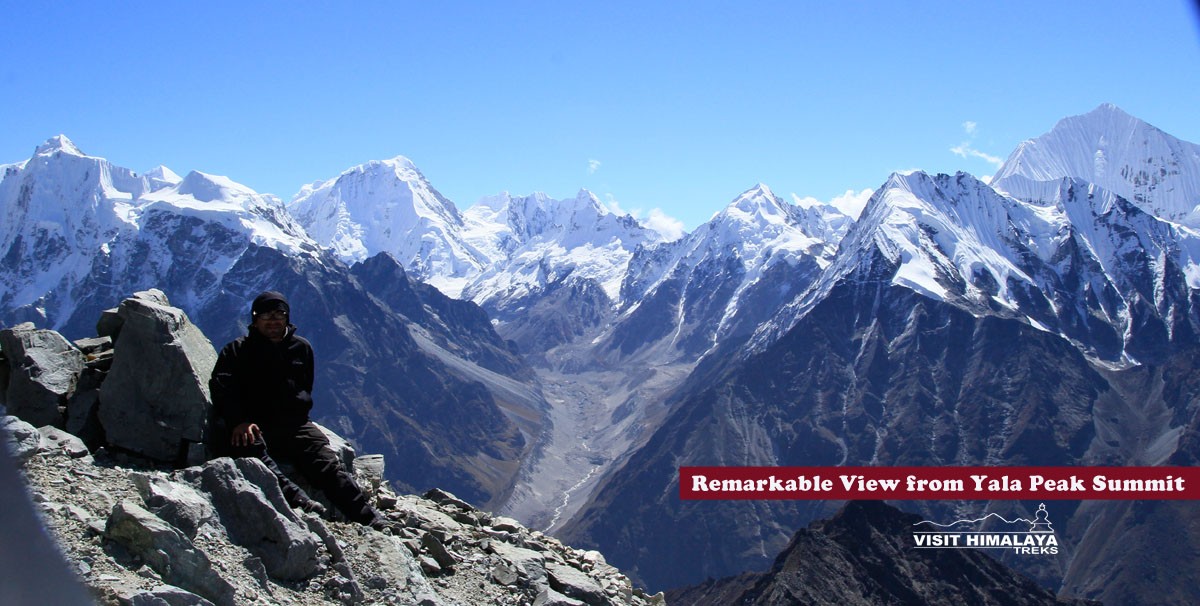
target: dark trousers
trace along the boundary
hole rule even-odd
[[[308,497],[299,486],[284,474],[275,459],[292,464],[315,489],[322,491],[339,511],[352,521],[364,524],[370,524],[377,515],[365,495],[329,445],[329,441],[318,427],[310,422],[297,427],[261,427],[263,434],[253,445],[245,447],[231,447],[230,456],[239,457],[251,456],[260,459],[277,477],[286,500],[294,506],[302,504]]]

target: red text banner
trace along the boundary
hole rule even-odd
[[[917,500],[1183,500],[1200,499],[1200,468],[1184,467],[681,467],[679,491],[683,500],[744,500],[767,499],[800,500],[826,499]]]

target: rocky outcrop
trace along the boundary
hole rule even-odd
[[[104,533],[105,537],[123,546],[143,561],[166,582],[177,585],[182,589],[191,591],[219,605],[235,604],[235,589],[231,584],[214,571],[211,561],[203,551],[197,550],[191,541],[180,531],[132,501],[124,501],[115,506],[107,521]]]
[[[309,577],[316,569],[319,540],[287,505],[274,477],[262,462],[255,459],[237,459],[221,458],[207,463],[199,473],[193,471],[188,475],[194,478],[198,475],[200,486],[211,495],[222,524],[233,541],[244,546],[261,559],[266,570],[272,577],[288,580],[299,580]]]
[[[8,362],[8,385],[3,385],[4,399],[9,412],[37,426],[61,424],[68,398],[75,390],[78,377],[84,366],[84,355],[63,337],[54,331],[38,329],[31,323],[25,323],[0,332],[0,345]]]
[[[34,426],[14,416],[5,416],[0,418],[0,437],[5,450],[21,464],[38,452],[41,442],[41,435]]]
[[[100,390],[99,417],[109,443],[159,461],[173,463],[186,461],[194,463],[203,460],[202,445],[212,407],[207,383],[216,360],[216,353],[208,340],[189,320],[182,310],[170,306],[162,291],[152,290],[138,293],[122,302],[117,311],[122,321],[111,369]]]
[[[423,604],[427,606],[472,605],[662,605],[663,596],[646,596],[598,553],[577,550],[511,519],[486,513],[445,491],[433,490],[423,496],[394,494],[385,481],[370,495],[393,526],[384,532],[295,512],[284,506],[277,482],[257,461],[221,459],[171,472],[129,465],[124,456],[101,447],[92,457],[72,458],[65,452],[41,443],[23,466],[25,481],[41,519],[66,556],[66,566],[101,604]],[[8,519],[0,516],[0,532]]]
[[[89,449],[106,445],[161,463],[176,465],[200,463],[205,459],[204,438],[212,408],[207,383],[217,356],[209,341],[161,291],[149,290],[136,293],[102,316],[97,328],[106,334],[71,343],[55,331],[40,329],[29,323],[1,331],[0,392],[4,392],[9,414],[42,429],[45,439],[57,441],[74,456],[84,456]]]

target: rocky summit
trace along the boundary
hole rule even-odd
[[[348,443],[328,430],[332,443],[389,523],[381,530],[293,510],[286,504],[275,476],[257,459],[208,458],[204,443],[211,407],[205,379],[215,356],[206,337],[158,291],[146,291],[127,299],[99,323],[104,336],[71,344],[54,332],[23,324],[0,332],[6,358],[0,359],[0,388],[7,411],[20,416],[0,416],[0,507],[0,604],[240,605],[259,604],[582,605],[663,605],[662,595],[647,596],[598,552],[574,549],[515,520],[482,511],[446,491],[434,489],[421,496],[396,494],[384,478],[385,461],[378,454],[357,457]],[[70,424],[80,435],[63,430]]]

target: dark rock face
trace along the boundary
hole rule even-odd
[[[202,447],[211,411],[211,399],[206,386],[217,356],[208,340],[180,309],[170,306],[167,298],[159,290],[138,293],[122,302],[118,312],[123,321],[111,369],[100,387],[98,415],[107,440],[111,444],[166,463],[182,463],[187,461],[189,451]]]
[[[486,309],[490,315],[503,323],[501,329],[504,337],[514,342],[521,352],[534,359],[546,350],[571,341],[588,331],[601,325],[612,316],[612,303],[601,286],[591,279],[576,280],[567,275],[524,297],[503,301],[503,308],[495,307]]]
[[[976,550],[913,550],[911,526],[922,519],[876,501],[851,501],[831,519],[813,524],[795,534],[767,572],[709,581],[696,586],[667,593],[668,603],[702,606],[712,605],[781,606],[796,604],[817,604],[862,606],[890,604],[963,605],[1031,605],[1084,604],[1080,601],[1057,599],[1054,594]]]
[[[6,382],[2,386],[5,392],[3,401],[11,414],[37,426],[61,423],[64,416],[59,407],[65,408],[69,397],[75,391],[79,372],[84,368],[84,355],[59,334],[48,330],[38,329],[31,324],[22,324],[0,332],[0,345],[7,360]]]
[[[494,372],[524,380],[532,380],[533,373],[520,357],[514,344],[499,337],[483,309],[473,303],[450,298],[428,284],[412,279],[390,254],[382,253],[352,266],[351,273],[369,293],[414,324],[427,330],[434,338],[438,345],[462,358]]]

